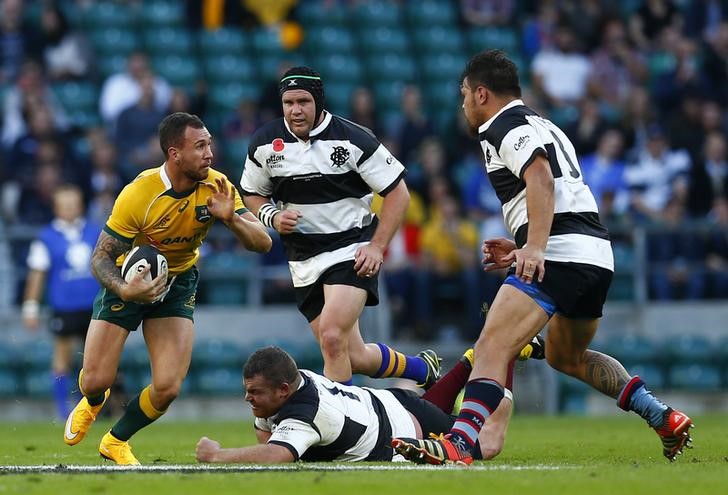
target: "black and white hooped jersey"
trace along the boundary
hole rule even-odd
[[[313,284],[326,269],[338,263],[353,259],[357,249],[370,241],[377,226],[377,219],[370,209],[374,192],[384,196],[395,187],[404,176],[404,167],[377,139],[368,129],[327,112],[322,123],[311,131],[309,141],[300,140],[291,131],[283,118],[272,121],[257,131],[252,138],[240,184],[244,193],[270,197],[283,209],[295,209],[302,213],[294,232],[281,237],[287,253],[294,286],[301,287]]]
[[[596,202],[590,190],[584,182],[573,145],[564,133],[550,121],[538,115],[519,100],[513,100],[479,128],[479,137],[486,161],[486,171],[502,206],[505,223],[519,248],[527,243],[528,224],[526,190],[523,174],[537,156],[541,155],[547,158],[554,178],[555,210],[553,221],[544,258],[551,261],[585,263],[611,270],[615,268],[607,229],[600,222]]]
[[[288,448],[296,460],[311,461],[392,461],[394,453],[390,445],[392,437],[416,437],[415,427],[408,412],[389,391],[342,385],[308,370],[300,370],[303,377],[303,384],[288,400],[275,416],[268,418],[256,418],[255,427],[260,430],[272,432],[268,442]]]

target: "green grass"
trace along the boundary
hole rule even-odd
[[[553,418],[516,416],[511,425],[505,451],[495,460],[484,464],[494,470],[447,469],[432,471],[370,471],[342,472],[318,471],[237,473],[127,473],[79,474],[41,473],[0,475],[0,493],[47,494],[133,494],[148,490],[156,495],[166,493],[225,494],[327,494],[346,495],[394,493],[407,495],[509,493],[546,495],[638,493],[683,495],[728,493],[728,437],[725,416],[706,416],[695,418],[697,426],[693,431],[695,449],[687,451],[675,464],[662,458],[659,440],[638,418],[624,414],[615,417],[601,418],[562,417]],[[96,449],[99,438],[111,426],[107,423],[95,424],[86,441],[72,448],[62,444],[62,424],[8,423],[0,425],[0,465],[101,464]],[[220,440],[224,446],[236,446],[254,442],[250,423],[177,423],[163,420],[136,435],[132,440],[135,453],[143,464],[194,464],[194,444],[202,434]],[[559,469],[539,470],[538,465]]]

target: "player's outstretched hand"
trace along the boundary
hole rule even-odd
[[[215,462],[215,457],[220,449],[220,443],[206,437],[202,437],[198,442],[196,446],[196,458],[198,462]]]
[[[136,274],[130,281],[123,285],[119,297],[126,302],[133,302],[141,304],[150,304],[155,302],[164,295],[166,288],[168,272],[166,270],[158,275],[155,279],[149,280],[144,279],[151,269],[151,265],[147,265],[144,269]]]
[[[482,263],[485,271],[490,271],[509,267],[516,259],[514,251],[517,249],[516,243],[511,240],[504,238],[497,238],[485,240],[482,247],[483,256]]]
[[[235,191],[234,187],[229,187],[228,181],[223,178],[215,178],[216,188],[212,188],[216,191],[207,199],[207,206],[210,214],[221,221],[228,222],[232,220],[235,213]]]

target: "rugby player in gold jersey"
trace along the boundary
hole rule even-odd
[[[166,159],[162,166],[144,171],[120,193],[92,255],[92,271],[102,287],[96,298],[86,341],[82,370],[79,375],[79,387],[83,397],[68,417],[64,433],[64,442],[73,446],[83,439],[109,395],[126,338],[141,324],[151,363],[152,382],[130,401],[123,416],[102,438],[99,448],[101,456],[122,465],[139,464],[128,443],[131,436],[160,417],[177,396],[189,368],[193,341],[193,314],[199,273],[195,265],[199,257],[199,248],[215,220],[222,221],[249,251],[267,252],[273,243],[266,229],[244,206],[240,197],[225,175],[212,168],[211,135],[197,116],[179,112],[167,116],[159,125],[159,140]],[[153,244],[167,257],[168,271],[151,280],[144,279],[149,267],[127,283],[121,276],[119,268],[131,247],[141,244]]]

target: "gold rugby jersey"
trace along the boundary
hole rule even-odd
[[[167,258],[170,275],[174,276],[191,268],[199,258],[199,249],[215,219],[208,211],[207,200],[216,190],[215,179],[221,177],[226,179],[229,187],[235,190],[235,186],[220,172],[210,168],[207,180],[199,182],[191,191],[175,192],[164,166],[143,171],[129,184],[124,188],[116,200],[111,214],[104,228],[105,232],[121,240],[133,242],[133,245],[151,244],[159,249]],[[235,210],[238,215],[247,212],[237,191],[235,197]],[[117,265],[121,267],[125,254],[117,258]]]

